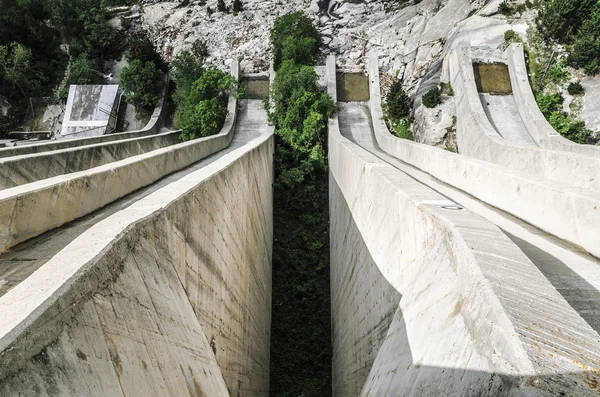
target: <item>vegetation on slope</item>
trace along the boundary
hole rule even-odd
[[[337,109],[331,98],[319,88],[317,76],[312,67],[318,55],[320,37],[311,20],[300,12],[278,17],[271,33],[271,41],[279,68],[268,97],[264,101],[271,121],[276,125],[274,205],[273,300],[271,343],[271,374],[270,387],[272,396],[331,396],[331,361],[329,251],[328,179],[327,158],[327,120]]]
[[[174,97],[178,108],[178,115],[181,129],[180,140],[185,141],[192,139],[213,135],[218,133],[222,127],[228,113],[227,107],[229,94],[233,92],[239,85],[233,76],[215,68],[204,69],[203,65],[205,58],[209,55],[204,41],[196,41],[192,47],[191,51],[183,50],[173,61],[173,74],[177,83],[177,90]],[[235,95],[241,95],[240,91]]]
[[[71,56],[71,66],[66,83],[103,83],[101,71],[105,62],[119,57],[125,45],[122,34],[110,26],[107,5],[118,4],[120,1],[88,0],[2,0],[0,16],[0,92],[11,106],[7,115],[0,114],[0,137],[22,124],[28,105],[28,97],[51,97],[65,76],[65,72]]]
[[[573,0],[569,1],[559,0],[542,0],[537,20],[537,27],[545,40],[565,44],[569,55],[567,61],[570,66],[582,68],[589,74],[595,74],[600,72],[600,3],[596,0]]]
[[[384,114],[388,128],[397,136],[400,138],[413,140],[412,130],[411,126],[412,122],[410,115],[412,107],[412,101],[402,86],[402,81],[396,80],[391,86],[385,98],[385,102],[383,105]]]

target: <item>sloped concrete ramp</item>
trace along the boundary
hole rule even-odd
[[[234,140],[229,148],[169,178],[170,183],[126,203],[125,207],[92,224],[0,298],[0,395],[179,396],[264,396],[268,394],[272,224],[273,138],[259,100],[242,104]]]

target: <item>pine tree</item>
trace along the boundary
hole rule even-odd
[[[232,7],[234,15],[237,15],[238,12],[243,11],[243,4],[241,0],[233,0]]]
[[[228,8],[225,3],[224,0],[218,0],[217,5],[217,10],[220,12],[226,13],[228,12]]]

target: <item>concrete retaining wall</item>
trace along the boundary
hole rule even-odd
[[[534,177],[528,174],[480,160],[453,153],[433,147],[398,138],[390,134],[383,121],[381,106],[377,57],[372,55],[369,60],[371,99],[369,103],[371,111],[375,137],[380,147],[389,154],[416,167],[442,181],[466,192],[482,201],[494,206],[558,237],[582,247],[596,257],[600,257],[600,232],[597,227],[600,223],[600,197],[594,192],[586,191],[556,182]],[[459,119],[467,120],[479,118],[478,114],[466,115],[460,110]]]
[[[158,133],[167,110],[168,84],[169,79],[167,77],[164,93],[162,98],[155,108],[148,122],[144,128],[140,130],[120,133],[111,134],[88,138],[63,139],[55,141],[47,141],[42,143],[0,148],[0,158],[6,157],[23,155],[71,148],[89,145],[109,142],[142,137]]]
[[[177,171],[227,147],[231,143],[235,129],[237,100],[230,95],[228,107],[229,114],[221,131],[216,135],[185,142],[84,171],[55,177],[0,191],[0,252],[8,248],[94,211],[124,196],[152,183],[173,172]],[[236,78],[240,77],[238,62],[232,62],[232,73]]]
[[[271,289],[273,142],[272,132],[261,136],[168,185],[95,225],[69,244],[38,270],[0,299],[0,395],[103,396],[268,396]]]
[[[513,43],[507,49],[504,54],[508,64],[514,97],[518,107],[520,115],[530,134],[539,146],[546,149],[566,151],[585,156],[589,156],[596,157],[600,156],[600,147],[591,145],[583,145],[575,143],[561,136],[548,122],[539,109],[530,85],[528,76],[523,47],[522,43]]]
[[[494,225],[470,211],[453,209],[456,204],[372,155],[340,135],[337,118],[329,122],[329,143],[332,268],[333,374],[335,396],[362,395],[385,396],[554,396],[566,391],[575,395],[595,395],[578,360],[597,366],[598,352],[582,346],[593,346],[599,336],[568,304],[528,258]],[[329,93],[335,93],[335,60],[327,59]],[[570,335],[556,334],[557,329]]]
[[[178,144],[180,131],[171,132],[144,137],[76,147],[72,148],[11,157],[0,159],[0,189],[5,189],[41,180],[59,175],[63,175],[85,170],[172,145]]]
[[[455,93],[455,102],[457,117],[457,140],[460,153],[542,178],[559,182],[576,187],[600,192],[600,157],[589,157],[563,151],[553,151],[508,143],[500,137],[490,122],[481,104],[474,77],[470,45],[464,42],[459,44],[450,52],[448,64],[451,83]],[[532,118],[528,123],[536,123]]]

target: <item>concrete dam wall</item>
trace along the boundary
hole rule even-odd
[[[206,159],[206,163],[89,228],[36,271],[0,298],[0,311],[3,316],[0,325],[0,395],[179,396],[268,396],[271,290],[271,275],[273,151],[272,128],[257,136],[241,134],[226,153]]]
[[[522,250],[496,225],[423,184],[362,147],[362,142],[346,138],[344,129],[364,124],[334,120],[329,123],[332,322],[333,337],[333,396],[597,396],[596,383],[598,334],[566,300]],[[329,94],[335,94],[335,61],[327,60]],[[421,161],[434,164],[441,151],[431,151],[433,158],[423,149]],[[381,122],[366,115],[364,126],[368,129]],[[339,117],[346,117],[349,113],[342,111]]]

